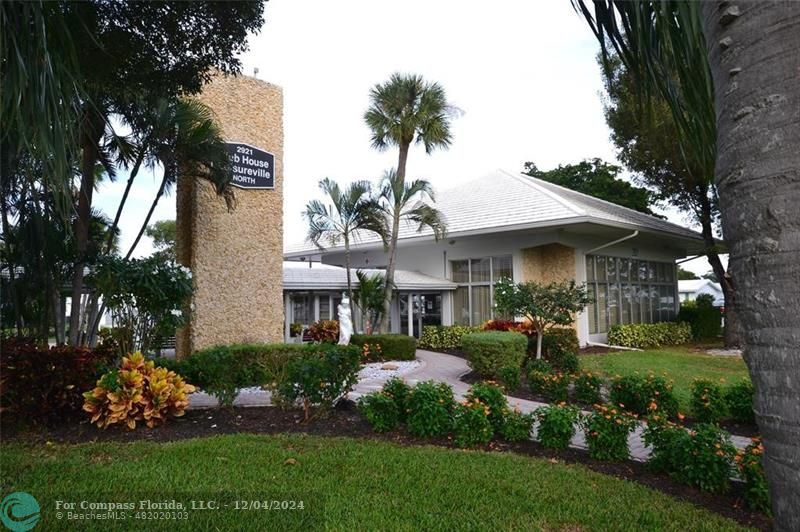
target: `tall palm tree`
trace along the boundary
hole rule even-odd
[[[371,183],[364,180],[352,182],[343,191],[338,183],[326,177],[319,182],[319,187],[331,202],[329,207],[319,200],[311,200],[302,214],[309,224],[307,238],[321,250],[327,245],[335,246],[342,242],[344,246],[348,297],[353,303],[353,293],[351,275],[350,244],[366,231],[376,233],[383,239],[386,233],[385,226],[378,203],[371,195]],[[351,304],[351,317],[355,323],[355,306]]]
[[[676,2],[665,0],[595,0],[591,10],[586,0],[573,0],[603,45],[612,44],[628,68],[639,73],[648,88],[660,92],[671,107],[685,145],[711,138],[716,140],[700,150],[717,150],[708,162],[715,164],[715,182],[719,193],[722,223],[730,251],[730,269],[737,288],[744,335],[744,356],[755,387],[754,409],[765,447],[764,466],[770,489],[776,530],[800,530],[800,384],[800,356],[797,317],[800,312],[800,220],[795,209],[800,202],[800,92],[797,88],[797,73],[800,69],[800,4],[793,2]],[[704,131],[714,127],[714,138]],[[676,77],[658,75],[672,71]]]
[[[379,273],[370,275],[366,272],[361,270],[357,270],[356,275],[359,285],[358,289],[355,292],[355,301],[363,313],[364,321],[364,333],[371,334],[378,325],[383,312],[385,297],[385,283],[384,276]]]
[[[437,241],[446,234],[446,223],[442,213],[426,202],[426,200],[435,201],[432,185],[426,180],[415,180],[409,183],[396,170],[392,169],[385,173],[381,183],[379,199],[387,222],[388,260],[385,278],[385,284],[384,307],[380,323],[380,331],[387,331],[391,301],[393,293],[397,243],[402,221],[416,225],[418,233],[427,228],[431,229]]]

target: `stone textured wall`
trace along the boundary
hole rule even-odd
[[[270,152],[275,155],[274,190],[246,190],[235,187],[235,208],[230,211],[208,182],[183,176],[177,182],[177,249],[179,262],[191,268],[195,285],[192,319],[189,326],[180,331],[177,340],[177,356],[184,356],[197,350],[216,345],[243,342],[283,342],[284,307],[282,298],[283,206],[283,98],[281,88],[247,76],[218,76],[205,87],[199,99],[214,110],[226,140],[246,143]]]
[[[544,283],[576,279],[576,267],[575,252],[574,248],[555,243],[529,248],[522,249],[522,281],[533,281]]]

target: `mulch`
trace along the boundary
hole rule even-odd
[[[35,430],[17,432],[4,427],[2,440],[32,443],[56,442],[65,443],[79,443],[109,441],[122,442],[142,441],[165,442],[208,436],[243,433],[262,434],[300,433],[326,437],[348,437],[389,442],[407,446],[434,445],[451,448],[456,447],[450,438],[422,439],[410,435],[403,428],[384,434],[374,433],[368,423],[358,412],[354,402],[343,401],[330,411],[316,414],[309,422],[304,422],[301,411],[274,407],[258,407],[209,410],[188,410],[183,418],[171,419],[163,426],[153,429],[140,427],[133,431],[117,429],[100,430],[87,422],[71,423]],[[591,459],[586,451],[574,449],[555,451],[543,448],[538,442],[528,441],[514,444],[492,442],[484,450],[494,452],[510,452],[546,459],[553,463],[580,464],[596,472],[635,482],[732,519],[744,525],[763,530],[771,530],[771,519],[760,513],[748,511],[744,506],[741,483],[735,483],[728,495],[714,495],[674,482],[670,478],[649,471],[645,464],[633,461],[607,462]]]

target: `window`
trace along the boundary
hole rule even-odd
[[[296,294],[292,295],[293,321],[295,323],[300,323],[304,325],[310,325],[314,320],[314,301],[312,296]]]
[[[494,311],[493,286],[500,278],[507,277],[513,278],[512,256],[500,256],[451,261],[452,281],[461,285],[453,292],[453,320],[455,324],[464,325],[478,325],[494,317]]]
[[[586,256],[586,275],[589,294],[594,296],[594,303],[589,305],[589,333],[605,333],[613,325],[626,323],[650,323],[675,319],[676,311],[675,307],[676,299],[675,264],[668,263],[602,256]]]

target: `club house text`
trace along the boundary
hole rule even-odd
[[[228,147],[232,166],[232,184],[247,188],[271,188],[274,184],[272,172],[274,157],[269,153],[246,145],[235,143],[228,143]]]

